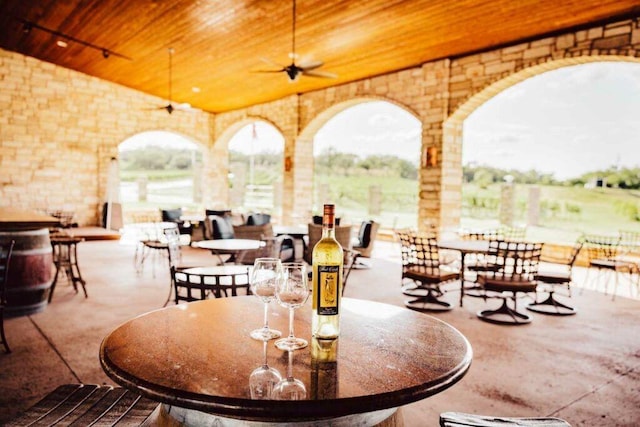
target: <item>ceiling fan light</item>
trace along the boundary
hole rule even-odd
[[[56,43],[56,45],[62,48],[64,48],[68,47],[68,43],[66,41],[62,40],[57,40]]]

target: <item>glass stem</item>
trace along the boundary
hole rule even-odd
[[[263,344],[263,367],[266,368],[268,367],[267,352],[267,341],[264,341]]]
[[[290,307],[289,310],[289,338],[294,338],[294,309]]]
[[[269,329],[268,320],[268,303],[265,303],[264,306],[264,327],[263,327],[265,331]]]

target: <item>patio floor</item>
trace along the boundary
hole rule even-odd
[[[473,363],[467,375],[453,387],[433,397],[409,405],[403,408],[405,426],[438,426],[438,414],[447,410],[507,416],[559,416],[575,426],[636,426],[640,424],[640,299],[629,297],[629,289],[620,289],[615,300],[599,291],[588,289],[583,292],[576,288],[571,303],[579,311],[576,316],[558,317],[535,314],[532,324],[518,327],[506,327],[482,322],[474,315],[477,311],[498,302],[466,297],[464,307],[434,315],[459,329],[469,340],[474,350]],[[165,262],[155,262],[155,279],[148,264],[141,277],[136,275],[133,264],[134,247],[117,241],[85,241],[79,245],[79,260],[89,295],[88,299],[74,292],[64,279],[58,285],[52,303],[42,313],[5,320],[5,328],[13,353],[0,353],[0,424],[31,405],[60,384],[73,382],[113,384],[99,366],[98,352],[101,341],[112,329],[132,317],[162,306],[168,295],[169,274]],[[377,241],[371,269],[352,270],[344,296],[402,305],[404,298],[400,291],[400,249],[394,243]],[[213,258],[207,251],[185,248],[183,262],[191,265],[211,263]],[[583,286],[585,271],[578,268],[576,285]],[[454,290],[444,297],[453,303],[457,302],[459,294]]]

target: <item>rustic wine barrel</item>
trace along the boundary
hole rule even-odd
[[[35,313],[41,311],[46,307],[52,281],[52,249],[48,229],[42,229],[18,231],[0,231],[0,242],[7,242],[14,239],[15,243],[9,266],[9,272],[6,285],[7,306],[5,308],[5,315],[10,317]]]

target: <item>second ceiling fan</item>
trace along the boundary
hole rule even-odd
[[[192,109],[189,103],[179,104],[173,104],[172,99],[172,60],[174,52],[174,48],[168,48],[169,58],[169,66],[168,71],[169,75],[168,82],[168,104],[155,109],[164,109],[170,114],[177,110],[186,111],[191,111]]]
[[[292,15],[292,47],[290,55],[292,62],[286,66],[282,66],[262,57],[262,60],[270,64],[272,64],[281,68],[270,70],[259,70],[256,72],[265,73],[276,73],[285,72],[291,82],[297,81],[300,76],[305,76],[327,78],[335,78],[338,76],[333,73],[317,70],[325,64],[321,61],[312,61],[296,63],[297,56],[296,51],[296,0],[293,0]]]

